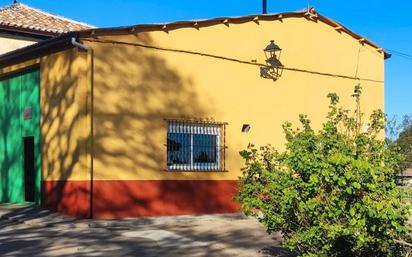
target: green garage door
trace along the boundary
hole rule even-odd
[[[0,188],[0,202],[10,202],[14,203],[31,202],[40,203],[41,173],[40,132],[40,115],[39,92],[39,69],[33,69],[0,79]]]

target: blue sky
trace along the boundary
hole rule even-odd
[[[89,23],[99,27],[117,26],[146,23],[153,23],[224,16],[236,16],[261,13],[261,0],[177,0],[170,1],[162,0],[72,0],[68,1],[58,0],[24,0],[23,3],[42,9],[46,11]],[[342,23],[354,31],[368,38],[386,49],[399,51],[412,55],[412,21],[410,13],[412,9],[412,1],[408,0],[323,0],[268,0],[268,12],[280,12],[303,9],[310,5],[315,7],[319,12]],[[385,62],[385,112],[392,118],[395,114],[398,118],[406,114],[412,114],[412,58],[403,58],[395,54]],[[10,4],[13,0],[0,0],[0,6]]]

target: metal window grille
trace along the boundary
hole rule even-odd
[[[181,171],[220,171],[225,170],[225,124],[223,123],[194,122],[188,121],[170,120],[168,121],[167,140],[167,164],[168,170]]]

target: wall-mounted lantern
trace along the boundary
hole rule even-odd
[[[277,45],[274,42],[274,40],[271,40],[264,50],[263,49],[266,59],[266,66],[261,66],[260,69],[260,74],[262,78],[264,78],[271,79],[275,81],[282,75],[284,65],[280,62],[280,57],[282,49]]]

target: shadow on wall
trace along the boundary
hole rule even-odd
[[[231,199],[237,191],[237,181],[213,181],[211,172],[205,180],[153,180],[149,177],[144,180],[136,180],[132,178],[141,171],[156,176],[166,172],[166,118],[206,118],[211,112],[212,106],[202,106],[191,79],[183,78],[178,71],[168,65],[166,60],[155,51],[126,46],[100,44],[95,46],[94,93],[94,175],[100,180],[94,180],[93,187],[94,218],[112,218],[134,216],[149,216],[232,212],[238,210],[238,205]],[[87,67],[80,66],[74,50],[43,59],[42,65],[42,91],[41,95],[42,111],[42,160],[43,174],[46,179],[43,183],[43,206],[56,211],[79,217],[90,217],[90,174],[89,161],[85,156],[90,153],[91,135],[81,130],[90,126],[86,121],[88,101],[86,92],[88,87]],[[149,37],[141,39],[146,44],[152,44]],[[86,58],[86,53],[79,53],[80,58]],[[68,180],[74,174],[76,179]]]
[[[42,168],[43,176],[42,205],[50,209],[78,217],[89,217],[90,182],[85,181],[90,173],[86,155],[90,153],[90,133],[86,133],[89,126],[86,119],[87,109],[87,85],[82,84],[80,78],[87,75],[86,67],[81,66],[75,54],[77,50],[73,49],[46,58],[42,61],[41,94]],[[68,179],[73,175],[81,176],[84,180],[72,181]]]
[[[178,70],[171,68],[163,58],[159,57],[158,51],[148,50],[131,46],[104,44],[99,44],[95,51],[94,115],[95,119],[95,139],[94,145],[95,161],[102,165],[98,167],[111,166],[125,173],[132,173],[147,170],[155,172],[165,171],[165,145],[166,141],[158,141],[162,136],[166,136],[166,123],[165,118],[175,118],[190,117],[202,118],[206,116],[210,107],[200,105],[192,81],[181,76]],[[108,172],[106,178],[116,178],[116,174]],[[143,44],[153,44],[149,38],[144,38]]]
[[[166,142],[167,124],[165,118],[206,118],[211,116],[214,107],[201,105],[192,78],[183,77],[180,71],[170,66],[159,51],[123,45],[95,44],[94,107],[95,130],[94,139],[94,159],[96,176],[104,180],[94,181],[94,212],[96,216],[106,218],[136,216],[147,216],[232,212],[237,210],[237,204],[231,200],[236,191],[237,181],[212,181],[212,173],[203,181],[186,180],[154,180],[150,177],[166,173]],[[144,44],[154,44],[147,34],[141,34],[135,39]],[[132,179],[139,173],[145,173],[145,180]]]

